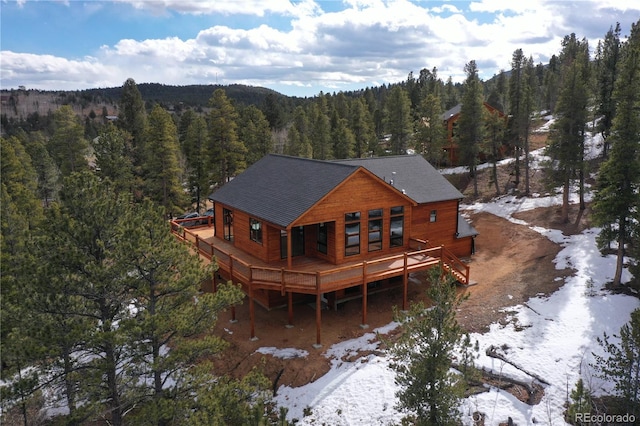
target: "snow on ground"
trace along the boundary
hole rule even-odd
[[[594,241],[599,231],[593,227],[577,235],[565,236],[560,231],[531,226],[536,231],[564,247],[555,259],[557,269],[573,268],[577,273],[565,279],[564,285],[552,295],[535,297],[525,304],[508,308],[510,319],[506,325],[494,323],[488,332],[470,336],[480,344],[480,354],[476,365],[503,375],[534,383],[533,374],[550,384],[544,386],[544,397],[539,404],[531,406],[521,402],[507,392],[493,388],[487,392],[464,399],[461,408],[465,424],[473,425],[471,414],[477,410],[486,414],[485,425],[496,425],[510,417],[519,425],[541,424],[564,425],[563,414],[568,391],[572,389],[580,376],[596,391],[605,392],[611,387],[595,377],[589,363],[593,361],[592,353],[604,354],[596,340],[605,332],[610,335],[616,333],[629,320],[631,311],[640,306],[640,301],[635,297],[609,294],[603,285],[612,279],[615,268],[615,256],[601,256]],[[378,349],[373,332],[359,338],[331,346],[324,354],[332,360],[332,368],[328,373],[314,382],[298,388],[281,386],[275,398],[277,404],[288,408],[288,420],[297,419],[301,425],[320,424],[343,425],[385,425],[399,422],[403,415],[395,410],[397,386],[388,359],[383,355],[372,354],[352,362],[340,361],[343,355],[360,350]],[[517,199],[511,196],[504,196],[493,202],[466,206],[467,210],[475,212],[483,211],[498,215],[518,224],[529,225],[512,217],[515,212],[561,204],[561,195]],[[501,361],[486,356],[485,352],[492,345],[525,372]],[[599,137],[588,139],[589,156],[598,154]],[[393,323],[374,331],[384,334],[399,325]],[[543,152],[536,152],[534,158],[539,159]],[[631,278],[626,270],[623,280]]]

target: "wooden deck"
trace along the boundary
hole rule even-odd
[[[366,261],[349,262],[338,266],[320,259],[301,256],[293,258],[292,268],[287,268],[286,260],[269,264],[233,246],[230,242],[214,237],[214,229],[208,225],[192,228],[181,227],[176,221],[171,221],[171,231],[176,237],[191,244],[202,256],[210,260],[215,258],[220,270],[234,282],[240,282],[249,297],[250,312],[253,312],[254,292],[260,290],[279,291],[283,296],[288,295],[289,314],[292,319],[292,294],[315,295],[317,306],[321,307],[321,299],[323,294],[356,286],[362,286],[363,310],[363,319],[362,324],[366,324],[367,284],[373,282],[395,277],[403,277],[403,309],[408,309],[407,292],[408,275],[413,272],[421,271],[440,265],[449,272],[462,284],[469,284],[469,266],[461,261],[444,247],[427,247],[426,241],[410,240],[410,251],[394,255],[386,255]],[[317,345],[320,345],[320,309],[316,309],[317,313]],[[253,313],[251,313],[251,336],[254,337]]]

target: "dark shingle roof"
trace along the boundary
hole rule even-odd
[[[271,154],[264,157],[211,195],[210,199],[243,211],[263,220],[285,227],[289,225],[358,169],[358,165],[352,165]]]
[[[462,105],[461,103],[460,103],[443,113],[441,117],[443,121],[447,120],[451,117],[455,115],[460,113]]]
[[[393,186],[400,191],[404,190],[405,194],[419,204],[449,200],[462,199],[463,195],[429,163],[421,155],[403,155],[342,160],[337,160],[333,163],[362,166],[387,182],[393,181]]]

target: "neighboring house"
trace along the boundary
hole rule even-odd
[[[254,334],[254,300],[269,309],[288,304],[291,323],[294,302],[313,296],[320,309],[324,303],[334,308],[342,301],[362,296],[363,310],[362,324],[366,324],[366,294],[393,286],[403,285],[403,308],[406,308],[407,280],[409,273],[430,268],[441,263],[463,284],[469,284],[469,267],[458,258],[472,255],[476,232],[458,212],[462,194],[425,160],[420,155],[411,155],[332,161],[324,161],[277,155],[267,155],[210,196],[215,206],[214,237],[206,240],[195,238],[201,253],[216,257],[221,277],[241,283],[250,303],[252,338]],[[320,312],[317,308],[317,344],[320,344]]]
[[[447,140],[443,148],[446,154],[445,155],[450,165],[458,165],[457,125],[458,119],[459,121],[462,104],[458,104],[441,115],[442,120],[446,128]],[[506,116],[503,113],[485,102],[483,102],[484,107],[492,114],[496,112],[502,117]]]

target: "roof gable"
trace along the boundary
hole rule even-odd
[[[398,156],[377,157],[343,160],[337,160],[336,163],[348,165],[358,165],[364,167],[384,181],[389,183],[393,181],[392,186],[405,194],[414,201],[419,204],[449,200],[463,199],[463,195],[438,171],[420,155],[402,155]]]

